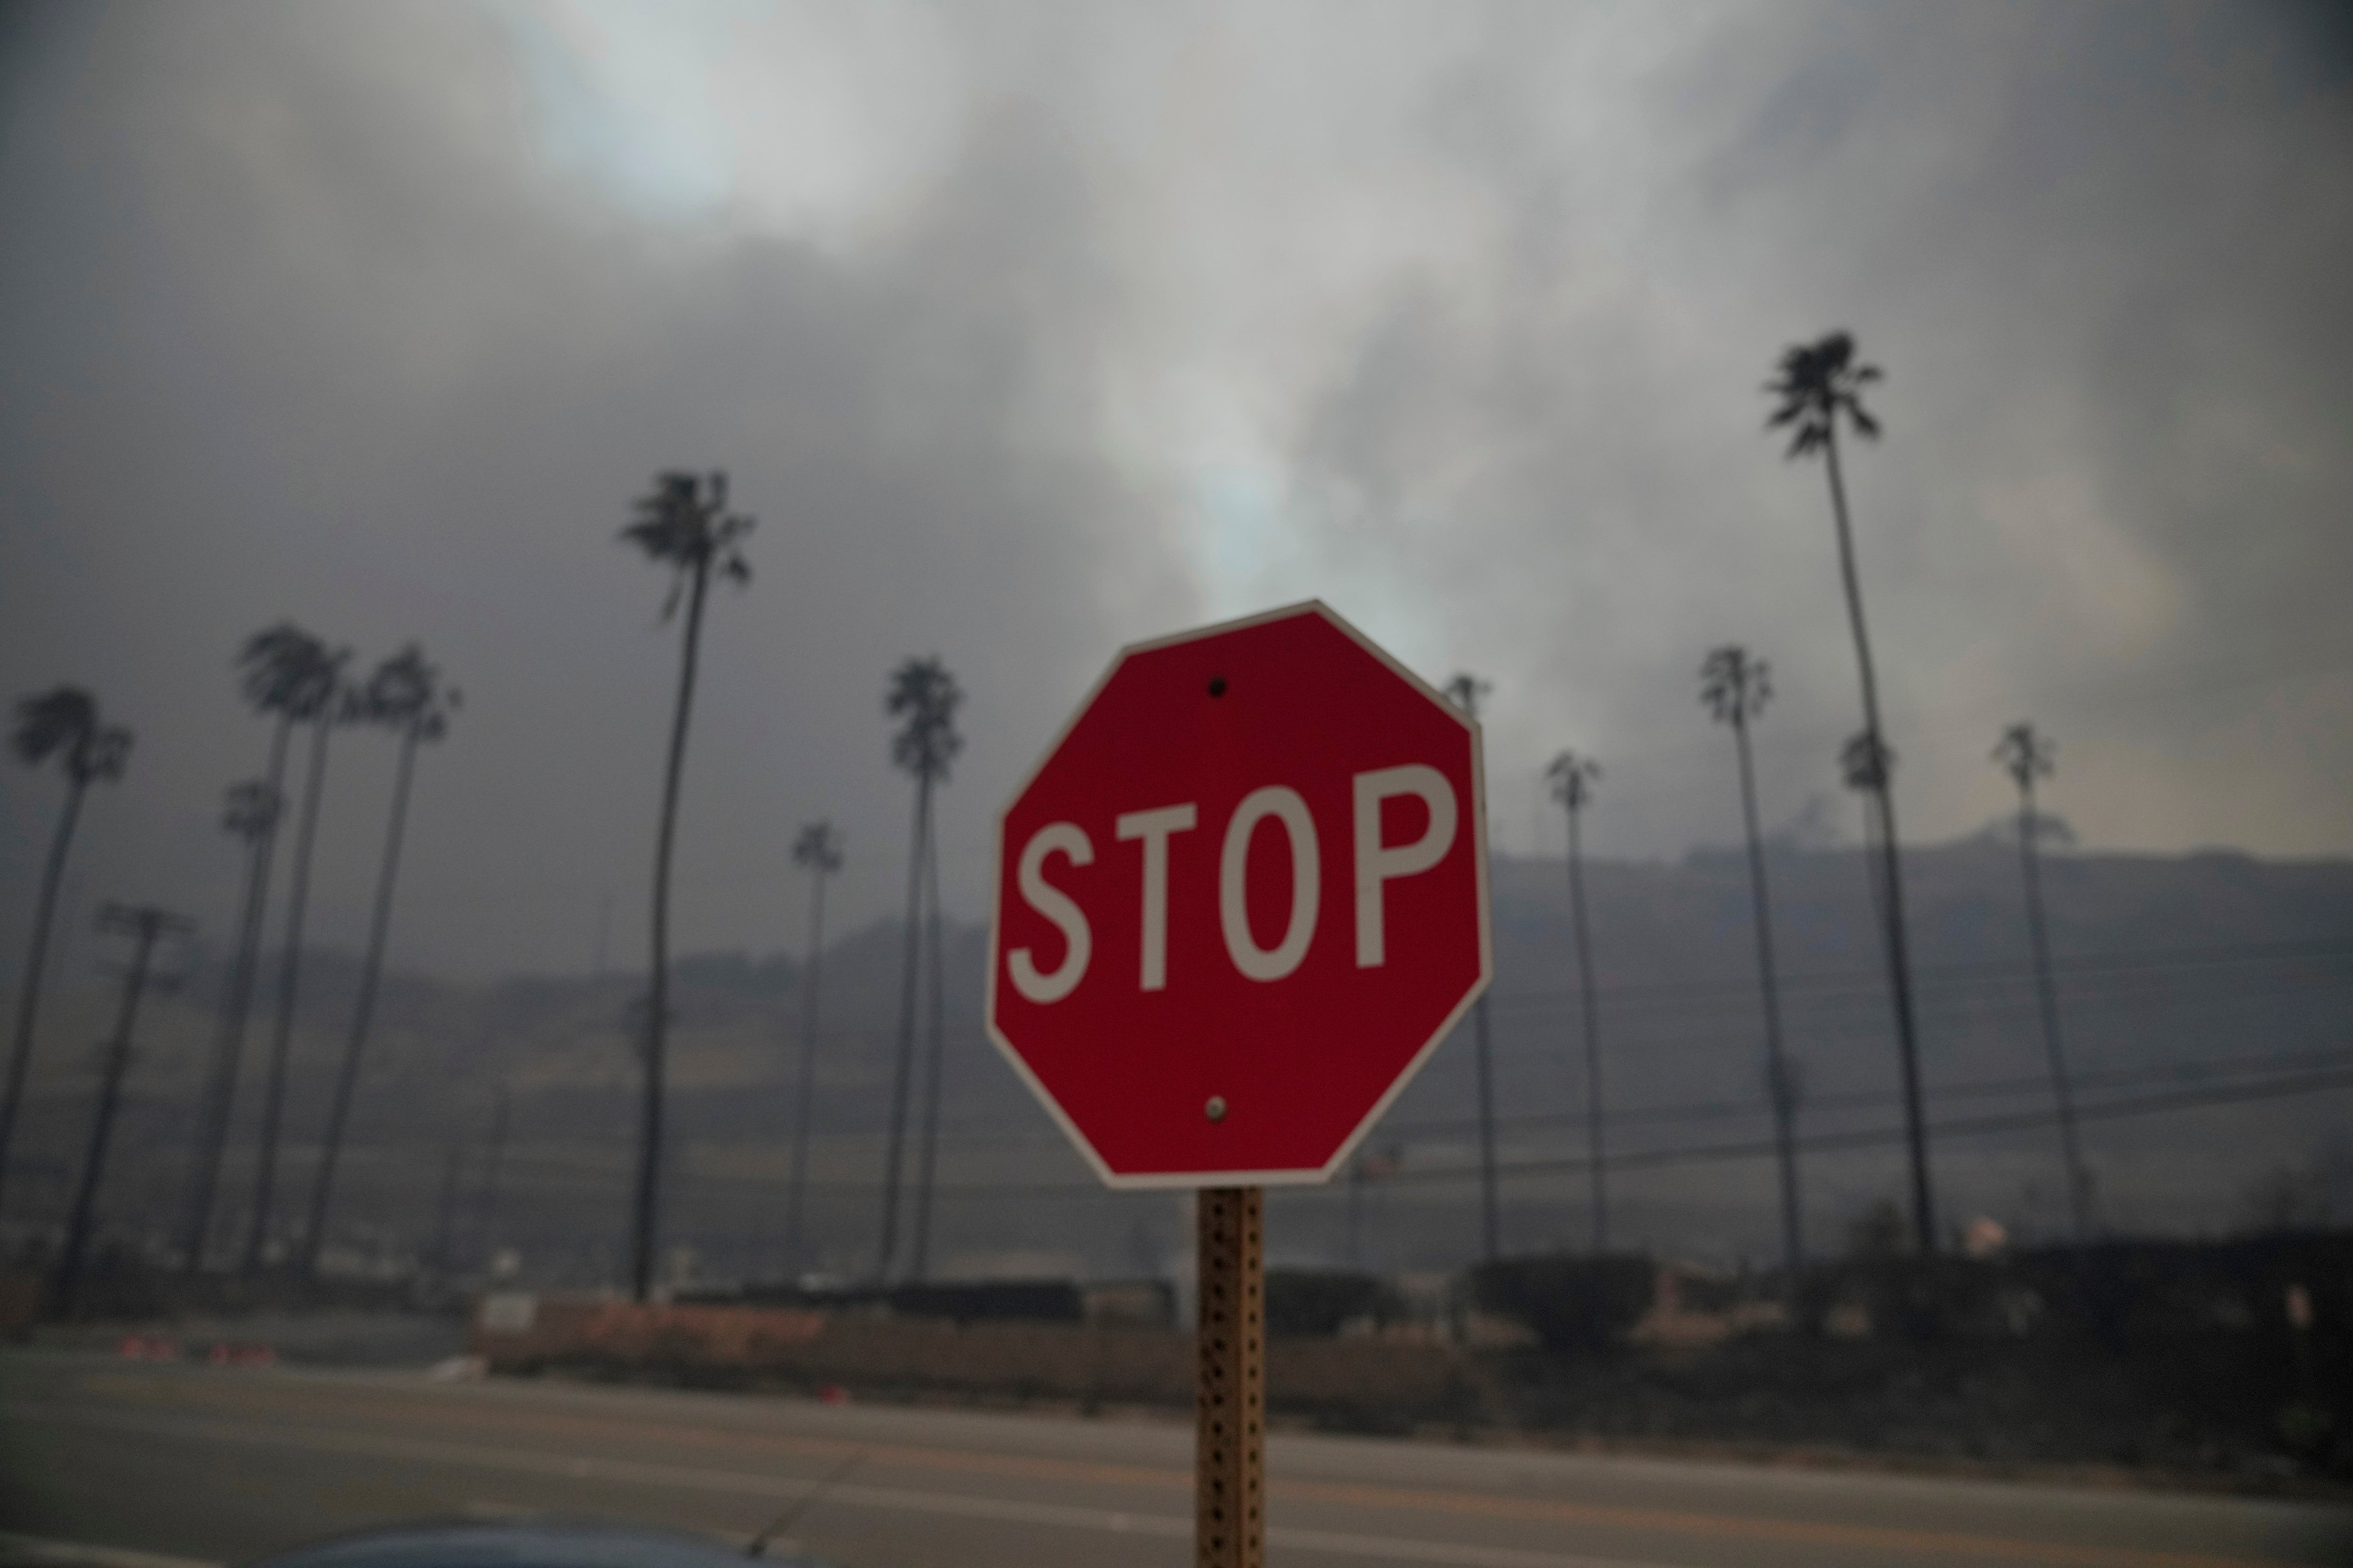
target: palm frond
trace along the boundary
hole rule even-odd
[[[1883,793],[1889,784],[1897,759],[1894,750],[1868,730],[1852,735],[1841,748],[1840,763],[1843,781],[1848,788],[1865,793]]]
[[[2031,788],[2034,780],[2055,773],[2055,742],[2039,732],[2031,722],[2021,721],[2006,728],[1990,757],[2001,766],[2021,791]]]
[[[327,713],[340,694],[343,665],[349,659],[349,650],[330,650],[323,641],[291,622],[283,622],[249,637],[236,660],[245,698],[255,709],[304,722]]]
[[[459,692],[443,686],[440,669],[426,658],[419,645],[413,642],[382,661],[353,694],[346,710],[353,721],[378,724],[401,731],[415,731],[420,740],[438,740],[446,731],[448,713],[460,703]]]
[[[749,584],[752,572],[739,544],[757,525],[751,516],[727,513],[728,479],[723,469],[704,477],[687,470],[667,470],[657,476],[653,489],[631,502],[634,520],[621,529],[619,539],[637,547],[650,560],[671,566],[675,573],[659,617],[665,624],[676,615],[687,580],[715,567],[722,577],[740,586]]]
[[[248,781],[231,785],[226,793],[222,827],[233,836],[250,843],[270,832],[280,808],[280,796],[265,781]]]
[[[95,698],[83,689],[62,684],[49,691],[19,700],[11,737],[11,747],[25,763],[37,766],[52,755],[62,754],[70,758],[99,725],[99,711]]]
[[[119,781],[124,774],[133,742],[132,731],[126,727],[112,726],[90,735],[83,745],[77,748],[69,762],[71,774],[78,784]]]
[[[1546,768],[1545,775],[1549,784],[1552,797],[1572,811],[1580,810],[1590,799],[1594,785],[1600,775],[1599,765],[1589,758],[1566,749],[1556,755]]]
[[[1859,388],[1883,379],[1879,367],[1854,363],[1855,341],[1851,333],[1836,330],[1810,343],[1795,344],[1785,350],[1777,363],[1778,375],[1764,389],[1779,402],[1767,422],[1768,431],[1795,422],[1799,426],[1785,455],[1791,459],[1828,447],[1841,413],[1863,437],[1876,438],[1880,426],[1860,401]]]
[[[805,825],[797,838],[792,853],[795,863],[824,875],[839,870],[844,860],[840,835],[829,821],[818,821]]]
[[[937,655],[906,660],[892,673],[884,701],[887,714],[905,717],[905,723],[892,742],[894,763],[921,778],[944,779],[964,742],[954,728],[955,716],[965,696]]]

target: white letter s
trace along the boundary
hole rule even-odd
[[[1065,958],[1055,971],[1040,973],[1029,948],[1015,949],[1008,954],[1008,968],[1016,989],[1027,1001],[1042,1005],[1067,997],[1082,978],[1091,958],[1092,934],[1086,917],[1075,901],[1043,879],[1042,869],[1045,859],[1059,849],[1076,866],[1089,866],[1095,857],[1089,838],[1074,823],[1057,822],[1039,829],[1026,845],[1018,860],[1017,886],[1024,900],[1060,929],[1067,945]]]

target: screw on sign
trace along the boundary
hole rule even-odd
[[[1109,1184],[1202,1187],[1197,1559],[1205,1564],[1260,1562],[1261,1187],[1327,1180],[1488,983],[1491,968],[1482,773],[1477,723],[1322,605],[1313,603],[1123,649],[999,820],[987,1003],[989,1034]]]

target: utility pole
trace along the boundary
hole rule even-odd
[[[140,1004],[148,986],[154,947],[162,937],[193,931],[193,922],[157,907],[107,904],[97,921],[100,931],[131,936],[135,945],[126,975],[116,1027],[107,1050],[99,1101],[69,1221],[67,1236],[52,1289],[53,1310],[61,1317],[71,1310],[93,1228],[96,1199],[101,1183],[114,1121],[120,1108],[121,1086],[132,1053],[132,1037]]]
[[[1500,1218],[1494,1127],[1493,1082],[1489,1002],[1483,989],[1473,1006],[1481,1169],[1482,1260],[1492,1262],[1500,1256]],[[1447,684],[1445,694],[1475,723],[1481,700],[1493,685],[1466,672],[1458,674]]]
[[[2010,775],[2020,793],[2018,827],[2022,874],[2040,1013],[2062,1142],[2073,1236],[2079,1247],[2090,1238],[2090,1179],[2082,1156],[2054,990],[2039,871],[2039,821],[2035,798],[2035,781],[2055,773],[2055,743],[2022,721],[2007,728],[1991,757]]]
[[[484,1169],[477,1194],[475,1218],[476,1238],[486,1263],[496,1254],[496,1237],[494,1228],[503,1154],[509,1132],[510,1112],[510,1089],[502,1079],[495,1088]]]
[[[448,1144],[436,1213],[436,1225],[430,1250],[430,1269],[437,1285],[445,1281],[453,1269],[454,1233],[465,1151],[464,1140],[460,1135]]]
[[[1350,1160],[1346,1179],[1344,1258],[1346,1267],[1352,1270],[1361,1268],[1361,1215],[1363,1190],[1365,1180],[1364,1157],[1361,1152]]]
[[[1378,1152],[1361,1151],[1350,1161],[1346,1195],[1346,1260],[1350,1269],[1365,1268],[1362,1249],[1363,1211],[1369,1182],[1396,1175],[1404,1164],[1404,1145],[1392,1143]]]

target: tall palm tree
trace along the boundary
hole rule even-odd
[[[461,696],[443,684],[439,672],[413,643],[384,661],[351,697],[349,720],[392,729],[400,737],[393,795],[371,917],[366,953],[312,1192],[301,1262],[304,1272],[313,1272],[323,1239],[332,1191],[364,1049],[370,1031],[387,942],[395,885],[402,851],[417,747],[441,739]]]
[[[811,907],[789,1183],[786,1205],[784,1260],[787,1279],[797,1279],[803,1270],[805,1192],[819,1022],[826,883],[844,864],[841,837],[829,821],[806,824],[793,846],[793,862],[811,873]]]
[[[312,854],[325,783],[329,739],[334,726],[347,716],[348,691],[343,673],[351,650],[317,647],[293,655],[301,663],[295,673],[307,680],[305,707],[297,718],[312,731],[306,784],[294,848],[275,1022],[265,1079],[255,1176],[255,1193],[243,1261],[245,1273],[259,1271],[267,1259],[288,1063],[295,1018]]]
[[[914,1203],[909,1278],[919,1282],[928,1278],[936,1160],[939,1104],[943,1093],[944,1019],[944,964],[937,834],[927,832],[925,866],[926,931],[929,963],[923,1101]]]
[[[1567,862],[1575,942],[1579,965],[1581,1014],[1587,1069],[1587,1103],[1592,1215],[1592,1246],[1596,1254],[1606,1252],[1609,1244],[1602,1066],[1588,922],[1581,865],[1581,815],[1601,773],[1598,763],[1566,749],[1550,762],[1546,772],[1553,797],[1564,806],[1567,821]]]
[[[1866,744],[1881,761],[1869,775],[1876,801],[1878,879],[1905,1097],[1914,1230],[1918,1248],[1932,1252],[1936,1245],[1905,924],[1899,841],[1873,661],[1839,454],[1838,429],[1842,421],[1865,438],[1876,438],[1881,426],[1862,403],[1862,389],[1883,378],[1879,367],[1857,362],[1853,338],[1842,330],[1786,350],[1766,391],[1778,401],[1767,428],[1791,428],[1790,459],[1820,452],[1825,460],[1846,602],[1857,657]]]
[[[221,1028],[216,1036],[197,1116],[187,1188],[189,1195],[183,1233],[183,1267],[192,1274],[202,1268],[241,1054],[242,997],[248,989],[269,869],[269,847],[282,803],[268,780],[252,780],[229,786],[221,826],[245,847],[246,872],[237,926],[239,935]]]
[[[933,796],[935,786],[944,781],[963,742],[953,722],[964,695],[938,655],[926,658],[910,658],[892,672],[885,700],[885,713],[903,721],[891,745],[893,763],[915,779],[902,972],[902,992],[876,1269],[877,1281],[887,1281],[895,1257],[905,1128],[913,1058],[917,994],[919,988],[925,866],[934,850]]]
[[[700,638],[709,584],[714,573],[742,587],[752,575],[741,546],[755,520],[728,510],[728,480],[724,471],[702,476],[673,469],[659,475],[652,491],[633,502],[636,518],[619,535],[672,574],[661,618],[671,619],[683,597],[686,604],[680,674],[668,748],[653,873],[649,993],[645,1024],[644,1087],[632,1236],[632,1289],[637,1300],[645,1300],[650,1293],[658,1230],[659,1190],[662,1157],[664,1072],[669,1010],[669,925],[670,890],[678,799],[698,665]]]
[[[1481,1169],[1482,1258],[1492,1261],[1500,1255],[1500,1229],[1495,1148],[1491,1033],[1487,997],[1483,991],[1474,1005],[1473,1017]],[[1446,695],[1475,722],[1481,700],[1493,685],[1464,671],[1456,675],[1445,687]]]
[[[17,705],[10,745],[21,760],[37,768],[55,757],[66,775],[67,795],[53,834],[37,900],[28,953],[21,979],[5,1088],[0,1089],[0,1185],[5,1185],[8,1155],[30,1058],[50,934],[68,858],[87,789],[92,783],[119,781],[125,770],[133,738],[128,729],[103,723],[97,700],[86,689],[64,685],[21,700]]]
[[[247,638],[235,658],[241,695],[254,710],[274,720],[262,785],[270,808],[254,820],[258,827],[236,957],[224,997],[220,1028],[214,1053],[217,1118],[199,1127],[198,1173],[191,1187],[185,1265],[191,1273],[202,1268],[227,1142],[231,1100],[260,952],[276,837],[285,798],[284,773],[293,729],[330,699],[321,687],[332,656],[322,641],[292,622],[281,622]]]
[[[1783,1038],[1768,893],[1748,727],[1771,698],[1769,665],[1736,644],[1711,650],[1701,669],[1701,700],[1716,721],[1729,725],[1735,738],[1748,855],[1767,1047],[1767,1083],[1775,1116],[1784,1247],[1785,1290],[1795,1295],[1803,1258],[1799,1194],[1794,1131],[1798,1083]]]
[[[2080,1245],[2090,1237],[2090,1179],[2082,1157],[2052,978],[2039,869],[2039,840],[2042,826],[2036,810],[2035,782],[2055,773],[2055,743],[2022,721],[2007,727],[1991,756],[2010,775],[2020,792],[2018,830],[2027,911],[2042,1023],[2062,1142],[2074,1239]]]

